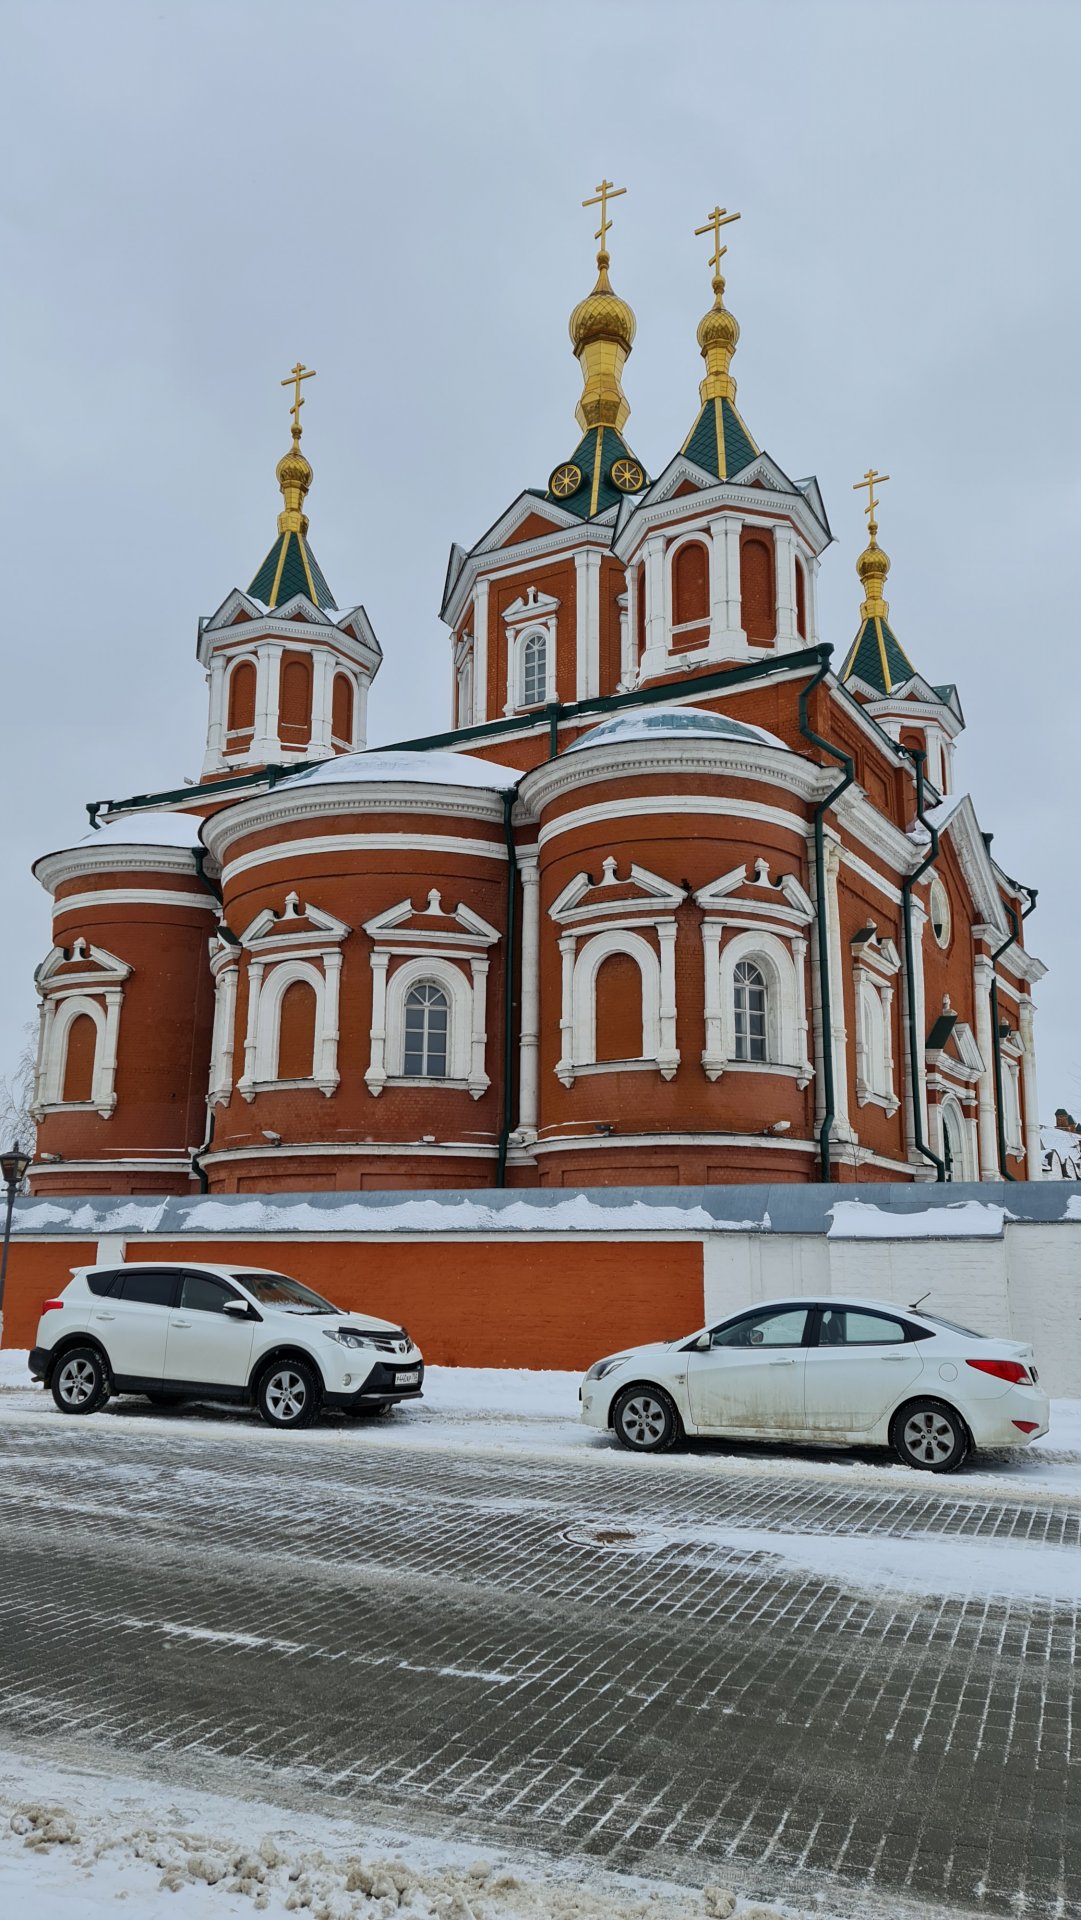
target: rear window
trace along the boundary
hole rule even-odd
[[[966,1337],[983,1340],[992,1337],[935,1314],[924,1312],[921,1308],[921,1317],[934,1325],[960,1334]]]
[[[88,1288],[94,1295],[101,1296],[110,1294],[116,1290],[118,1283],[123,1276],[118,1271],[103,1271],[85,1275]]]
[[[145,1271],[130,1270],[119,1276],[121,1285],[115,1290],[125,1301],[171,1308],[176,1303],[179,1275],[175,1270],[155,1270]]]

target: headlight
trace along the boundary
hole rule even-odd
[[[622,1353],[604,1358],[593,1365],[585,1375],[585,1380],[600,1380],[610,1371],[631,1356],[626,1353]]]
[[[362,1348],[373,1349],[377,1347],[377,1341],[375,1337],[371,1336],[347,1328],[345,1329],[323,1329],[324,1336],[350,1348]]]

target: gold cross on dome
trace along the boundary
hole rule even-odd
[[[606,252],[606,235],[612,224],[607,217],[607,205],[609,199],[623,195],[627,190],[623,188],[615,188],[612,182],[602,179],[595,191],[595,196],[582,202],[584,209],[599,204],[601,211],[601,224],[594,237],[600,242],[600,251]]]
[[[871,466],[859,482],[853,484],[852,490],[859,491],[866,489],[868,494],[868,503],[864,510],[868,517],[870,531],[876,531],[875,511],[879,502],[874,492],[875,485],[884,483],[890,479],[889,475],[881,474]]]
[[[300,431],[299,409],[304,403],[300,390],[301,382],[315,376],[315,370],[306,368],[303,363],[298,362],[287,377],[279,383],[284,387],[294,385],[294,400],[292,404],[292,420],[294,433]]]
[[[706,223],[695,230],[696,237],[712,232],[714,241],[714,252],[709,261],[715,275],[719,272],[720,260],[727,251],[727,247],[720,244],[720,228],[741,218],[741,213],[728,213],[726,209],[715,206]]]

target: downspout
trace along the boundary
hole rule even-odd
[[[823,824],[825,813],[855,780],[855,766],[850,756],[815,732],[808,722],[809,699],[828,674],[833,648],[828,644],[817,647],[819,666],[815,675],[802,689],[799,700],[799,726],[803,736],[838,762],[844,769],[842,780],[815,806],[813,826],[814,834],[817,929],[824,1113],[819,1132],[819,1141],[822,1181],[831,1182],[830,1140],[835,1120],[836,1102],[832,1031],[832,1006],[830,976]]]
[[[946,1164],[929,1146],[924,1136],[920,1094],[920,1042],[916,1020],[914,951],[912,931],[912,896],[915,885],[937,860],[939,845],[938,831],[926,816],[924,770],[926,755],[924,749],[900,747],[911,759],[915,765],[916,788],[916,817],[930,837],[930,850],[915,871],[903,880],[902,891],[907,1017],[914,1143],[918,1152],[935,1167],[936,1182],[945,1183],[947,1176]]]
[[[1006,1181],[1014,1182],[1017,1178],[1008,1171],[1003,1090],[1003,1075],[997,971],[997,962],[1013,944],[1019,940],[1020,925],[1035,908],[1038,890],[1025,888],[1030,902],[1019,918],[1013,903],[1004,901],[1003,905],[1010,923],[1010,932],[1007,938],[991,956],[992,976],[990,991],[990,1003],[996,1109],[996,1130],[1001,1175]]]
[[[514,1042],[514,1008],[513,997],[517,902],[517,867],[512,815],[516,797],[516,788],[503,793],[503,823],[508,865],[504,975],[503,1072],[503,1112],[498,1144],[496,1187],[502,1189],[506,1184],[506,1170],[512,1114],[511,1101]]]
[[[207,1128],[203,1143],[191,1155],[191,1169],[199,1184],[200,1195],[209,1194],[209,1179],[202,1164],[203,1158],[210,1150],[213,1143],[215,1123],[215,1109],[208,1105]],[[206,863],[209,856],[206,847],[201,844],[194,849],[195,864],[198,880],[217,902],[219,909],[223,909],[223,897],[221,887],[206,871]]]

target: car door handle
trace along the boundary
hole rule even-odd
[[[772,1366],[791,1366],[797,1364],[797,1360],[794,1356],[790,1358],[780,1358],[767,1360],[766,1364]]]
[[[887,1363],[900,1364],[904,1363],[910,1356],[891,1354],[882,1357],[883,1361]]]
[[[116,1317],[114,1313],[102,1311],[97,1311],[93,1317],[97,1321],[112,1321]]]
[[[174,1316],[171,1322],[171,1328],[190,1328],[192,1324],[190,1320],[178,1318]]]

